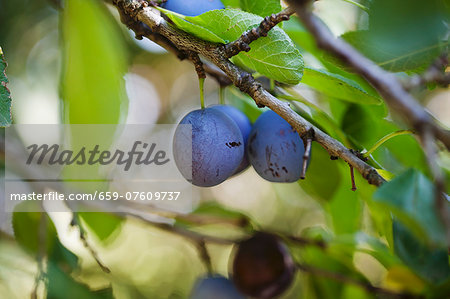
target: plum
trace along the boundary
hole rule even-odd
[[[245,299],[245,297],[239,293],[239,292],[230,280],[222,276],[218,275],[212,275],[205,278],[198,280],[193,289],[190,298],[193,299]]]
[[[273,111],[269,110],[260,115],[253,127],[249,137],[247,151],[250,162],[259,175],[266,180],[273,182],[294,182],[300,179],[302,168],[303,157],[305,150],[303,142],[296,130],[286,121]]]
[[[214,105],[209,108],[217,109],[221,111],[231,118],[235,122],[239,128],[242,134],[244,142],[244,149],[248,148],[247,147],[248,141],[248,137],[250,134],[252,127],[251,123],[247,116],[242,112],[238,109],[232,106],[228,105]],[[246,151],[245,150],[244,155],[241,163],[235,173],[236,174],[240,173],[248,167],[249,163]]]
[[[220,0],[168,0],[160,6],[166,9],[186,16],[196,16],[204,13],[208,11],[217,9],[221,9],[225,8],[223,4]]]
[[[257,232],[254,236],[236,245],[235,250],[235,255],[232,266],[233,268],[233,281],[239,291],[248,296],[258,298],[272,298],[277,296],[284,292],[292,283],[295,272],[295,264],[286,246],[281,242],[277,236],[267,233],[261,232]]]
[[[186,129],[180,126],[176,129],[173,142],[174,158],[177,166],[183,176],[194,185],[204,187],[210,187],[220,184],[233,174],[239,166],[243,158],[244,152],[244,143],[242,135],[237,125],[233,120],[218,109],[207,108],[191,111],[181,121],[179,125],[192,125],[192,135],[186,134]]]

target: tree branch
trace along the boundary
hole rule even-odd
[[[296,12],[292,8],[287,8],[277,14],[273,14],[270,16],[265,17],[258,27],[252,29],[242,34],[240,38],[233,42],[226,44],[224,47],[225,57],[230,58],[238,54],[243,51],[247,52],[251,49],[249,45],[261,37],[266,37],[271,29],[283,21],[289,20],[290,16]]]
[[[439,57],[433,63],[424,73],[420,75],[416,75],[412,77],[406,82],[403,85],[406,90],[411,90],[417,87],[425,85],[429,83],[435,83],[442,87],[447,88],[450,84],[450,73],[445,71],[449,64],[448,54],[444,54]]]
[[[377,173],[375,169],[363,161],[338,141],[332,138],[311,124],[291,109],[287,103],[281,101],[262,88],[261,84],[254,79],[251,74],[241,70],[227,59],[223,45],[215,44],[199,39],[180,30],[167,22],[161,17],[160,13],[152,8],[142,5],[142,3],[136,0],[114,0],[113,2],[121,13],[134,20],[145,23],[153,32],[163,36],[176,46],[179,51],[186,52],[194,52],[203,56],[219,68],[241,91],[246,93],[251,96],[259,107],[267,106],[281,116],[287,121],[298,131],[301,136],[305,136],[310,130],[314,130],[315,141],[322,145],[332,157],[339,157],[359,171],[366,180],[371,184],[379,186],[386,181]]]

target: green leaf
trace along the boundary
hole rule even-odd
[[[220,43],[224,44],[227,42],[209,30],[201,26],[199,26],[191,22],[186,21],[184,16],[165,9],[159,7],[158,9],[164,12],[164,14],[168,16],[170,20],[172,20],[175,25],[179,28],[186,32],[191,34],[201,39],[215,43]]]
[[[62,80],[63,95],[66,121],[72,124],[116,124],[126,111],[127,101],[124,78],[128,65],[128,58],[126,54],[125,42],[117,23],[112,17],[101,2],[95,1],[72,0],[65,2],[65,6],[62,12],[63,62],[64,66]]]
[[[395,252],[403,261],[403,262],[414,270],[421,276],[430,282],[437,283],[442,282],[450,278],[450,270],[447,252],[447,248],[429,248],[412,234],[410,230],[409,230],[398,221],[394,221],[393,225],[394,241],[394,246]]]
[[[337,74],[331,73],[327,71],[314,69],[315,68],[305,67],[302,82],[303,83],[317,90],[322,93],[331,97],[350,102],[369,105],[381,104],[381,99],[378,97],[368,93],[359,84],[354,81]]]
[[[358,252],[365,253],[370,255],[376,259],[386,268],[390,268],[395,266],[402,265],[401,260],[379,239],[371,236],[363,232],[357,232],[353,234],[348,234],[336,236],[333,240],[328,241],[330,248],[335,248],[336,251],[345,252],[349,254],[353,254],[354,252]]]
[[[351,184],[349,176],[349,167],[345,164],[339,164],[340,176],[344,178],[343,182],[339,184],[334,196],[328,201],[328,211],[331,217],[335,233],[338,234],[354,233],[360,229],[360,221],[362,214],[362,202],[358,195],[358,193],[351,190]],[[325,167],[328,177],[328,169]],[[330,161],[333,162],[337,164],[337,161]]]
[[[336,251],[324,251],[321,249],[310,247],[304,247],[302,250],[301,257],[305,264],[334,273],[338,276],[348,277],[363,283],[367,283],[367,279],[357,272],[353,265],[353,259],[352,255],[346,255]],[[316,294],[311,298],[348,298],[337,295],[342,293],[347,284],[331,278],[320,275],[309,275],[310,282]],[[306,271],[302,275],[308,275]]]
[[[427,1],[419,0],[378,0],[371,2],[369,16],[369,26],[368,31],[347,33],[343,37],[354,46],[385,69],[396,72],[403,71],[415,71],[423,69],[429,65],[438,54],[449,44],[446,38],[450,16],[448,4],[446,8],[443,0],[431,0]]]
[[[60,241],[56,240],[55,246],[54,249],[49,257],[49,261],[59,264],[61,268],[62,267],[71,271],[72,271],[78,268],[78,264],[79,260],[77,256],[62,245]]]
[[[114,298],[111,288],[106,289],[97,291],[93,291],[87,286],[77,281],[72,277],[57,264],[53,261],[49,261],[47,269],[47,299],[57,299],[61,298],[72,299],[77,299],[81,298],[86,299],[110,299]]]
[[[295,84],[299,83],[302,77],[303,69],[303,61],[302,56],[289,37],[281,28],[275,27],[269,32],[268,36],[259,39],[250,45],[251,49],[249,52],[242,52],[233,58],[234,62],[256,71],[270,78],[286,84]],[[195,17],[186,17],[186,20],[209,30],[227,42],[233,41],[239,38],[246,31],[259,26],[263,18],[259,16],[236,9],[226,9],[222,10],[214,10]]]
[[[79,212],[78,214],[83,221],[90,229],[101,241],[106,242],[110,240],[112,236],[118,233],[124,220],[116,216],[107,213],[95,212]]]
[[[280,0],[266,0],[262,1],[246,0],[240,0],[240,5],[242,9],[242,10],[264,17],[269,16],[273,14],[275,14],[281,11],[282,7],[281,8]]]
[[[3,54],[2,48],[0,46],[0,127],[6,127],[10,125],[12,121],[11,112],[11,104],[12,100],[11,99],[10,92],[7,87],[8,79],[6,75],[6,70],[7,64]]]
[[[420,71],[430,65],[437,56],[442,53],[444,48],[449,45],[449,42],[438,42],[433,45],[423,45],[420,47],[415,47],[410,49],[406,48],[397,49],[389,51],[384,48],[376,39],[372,38],[370,32],[366,31],[356,31],[346,33],[341,37],[356,48],[363,54],[380,66],[389,71],[393,72],[416,71]]]
[[[343,115],[342,122],[341,121],[342,130],[356,142],[358,143],[357,149],[361,150],[365,148],[369,148],[379,139],[376,139],[379,134],[379,128],[378,123],[381,118],[372,111],[371,106],[354,104],[349,104],[347,109]]]
[[[299,185],[308,193],[325,201],[331,200],[338,189],[341,182],[341,175],[336,161],[332,161],[326,151],[322,147],[313,142],[312,146],[310,163],[308,167],[305,180],[298,181]],[[324,177],[324,169],[326,169],[327,175]]]
[[[13,214],[12,223],[15,238],[20,245],[29,253],[36,257],[40,254],[49,254],[53,249],[57,240],[57,235],[56,230],[51,220],[48,215],[42,212],[27,212],[27,210],[36,211],[36,202],[24,202],[17,206]]]
[[[445,232],[442,224],[440,221],[435,209],[435,194],[433,184],[421,173],[415,170],[411,169],[399,176],[381,186],[374,195],[374,201],[386,206],[421,239],[429,240],[436,244],[442,244],[445,240]]]

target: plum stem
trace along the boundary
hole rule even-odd
[[[205,78],[199,78],[200,97],[201,109],[204,109],[205,108],[204,91],[204,86]]]
[[[221,105],[225,105],[225,88],[226,87],[220,86],[219,91],[219,102]]]

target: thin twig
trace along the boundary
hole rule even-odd
[[[266,37],[271,29],[283,21],[289,20],[290,16],[296,12],[292,8],[287,8],[277,14],[273,14],[270,16],[265,17],[258,27],[252,29],[242,34],[237,40],[227,44],[224,47],[225,57],[230,58],[238,54],[243,51],[247,52],[250,51],[250,44],[255,41],[261,37]]]
[[[71,224],[72,227],[76,226],[79,230],[79,237],[82,242],[84,246],[90,253],[102,271],[109,274],[111,271],[108,267],[103,264],[94,248],[91,246],[87,239],[87,235],[85,231],[80,222],[78,213],[74,211],[71,212],[73,212],[73,216]]]
[[[448,67],[449,63],[448,56],[448,52],[438,57],[428,69],[422,74],[411,77],[408,81],[403,83],[404,88],[407,90],[412,90],[418,87],[426,85],[430,83],[435,83],[442,87],[447,88],[450,84],[450,73],[446,72],[446,68]]]

